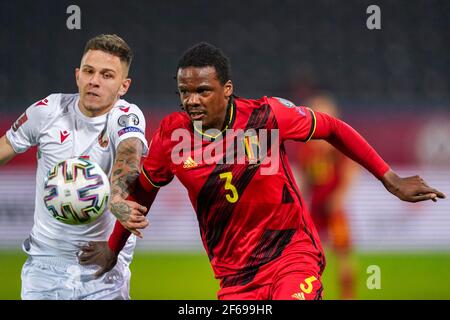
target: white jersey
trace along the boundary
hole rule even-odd
[[[139,107],[119,99],[109,113],[98,117],[88,117],[81,113],[78,106],[79,94],[53,94],[30,106],[6,134],[15,152],[20,153],[24,152],[32,146],[38,146],[37,159],[36,190],[34,224],[29,238],[24,243],[24,249],[30,256],[56,256],[73,262],[80,247],[90,241],[106,241],[112,232],[116,220],[113,214],[107,211],[99,218],[93,222],[85,225],[69,225],[56,220],[47,209],[44,202],[44,179],[47,173],[57,162],[78,156],[87,156],[101,166],[109,177],[115,158],[116,150],[120,142],[131,137],[136,137],[142,141],[144,146],[144,153],[147,153],[147,142],[145,136],[145,119]],[[136,239],[132,234],[121,253],[121,258],[130,263]]]

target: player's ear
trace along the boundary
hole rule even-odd
[[[229,80],[225,83],[224,88],[224,93],[226,98],[229,98],[233,93],[233,85],[231,80]]]
[[[81,69],[77,68],[75,70],[75,76],[77,85],[79,85],[79,76],[80,70]]]
[[[131,84],[131,79],[129,78],[127,78],[122,81],[121,86],[118,93],[120,97],[121,96],[124,96],[127,92]]]

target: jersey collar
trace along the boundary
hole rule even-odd
[[[76,114],[78,118],[87,123],[93,124],[94,125],[104,123],[106,118],[108,117],[109,112],[99,116],[95,117],[89,117],[83,114],[80,109],[79,104],[79,96],[78,96],[75,102],[74,108],[75,114]]]
[[[213,141],[219,137],[223,136],[226,132],[226,130],[232,128],[233,124],[236,117],[236,108],[234,98],[232,95],[229,100],[226,113],[226,117],[221,132],[214,136],[206,134],[200,130],[192,124],[195,135],[196,134],[207,140],[212,141]]]

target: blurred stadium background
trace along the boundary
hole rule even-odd
[[[179,109],[174,76],[177,59],[186,48],[199,41],[208,41],[220,47],[230,56],[236,93],[244,97],[281,96],[299,104],[318,89],[325,89],[335,94],[342,112],[342,118],[362,134],[401,175],[419,174],[433,186],[450,195],[450,90],[449,1],[349,1],[319,0],[311,1],[289,0],[230,1],[213,2],[204,0],[178,1],[43,1],[0,1],[0,136],[4,133],[28,106],[54,92],[75,92],[74,68],[78,66],[85,41],[99,33],[116,33],[125,38],[135,52],[135,59],[131,68],[132,86],[125,99],[139,105],[147,115],[149,137],[163,116]],[[409,204],[395,200],[370,174],[362,173],[354,186],[348,201],[355,263],[358,267],[357,299],[450,299],[450,200],[433,203]],[[132,297],[136,299],[215,299],[218,286],[202,248],[196,219],[186,194],[175,180],[160,192],[150,214],[152,226],[139,243],[132,266]],[[19,156],[0,171],[0,299],[20,299],[20,270],[26,257],[20,250],[21,241],[26,237],[33,223],[35,150]],[[329,252],[324,278],[326,299],[337,298],[333,253]],[[381,7],[381,30],[369,31],[366,26],[366,7],[375,3]],[[66,8],[73,3],[81,8],[81,30],[68,30]],[[369,290],[366,285],[367,269],[371,264],[381,267],[381,290]],[[296,144],[289,144],[288,148],[293,154]]]

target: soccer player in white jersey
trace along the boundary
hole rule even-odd
[[[29,237],[23,242],[23,250],[27,253],[28,258],[22,269],[22,299],[129,299],[130,264],[136,240],[133,235],[118,258],[116,268],[97,278],[98,266],[81,266],[78,261],[79,250],[93,240],[106,240],[113,230],[116,219],[108,210],[97,221],[84,225],[67,225],[53,218],[46,208],[43,198],[44,178],[49,169],[59,161],[78,156],[86,157],[98,163],[107,174],[111,176],[111,198],[123,194],[123,190],[132,185],[135,179],[125,178],[122,174],[123,170],[132,170],[138,178],[141,156],[147,152],[144,115],[138,107],[120,98],[126,93],[131,83],[128,73],[132,57],[132,51],[125,41],[116,35],[100,35],[87,42],[80,65],[75,71],[79,94],[52,94],[30,106],[26,111],[0,139],[0,165],[10,161],[16,154],[24,152],[32,146],[38,146],[34,224]],[[136,226],[145,227],[149,222],[142,216],[135,219]],[[134,229],[134,234],[140,236],[140,232]]]

